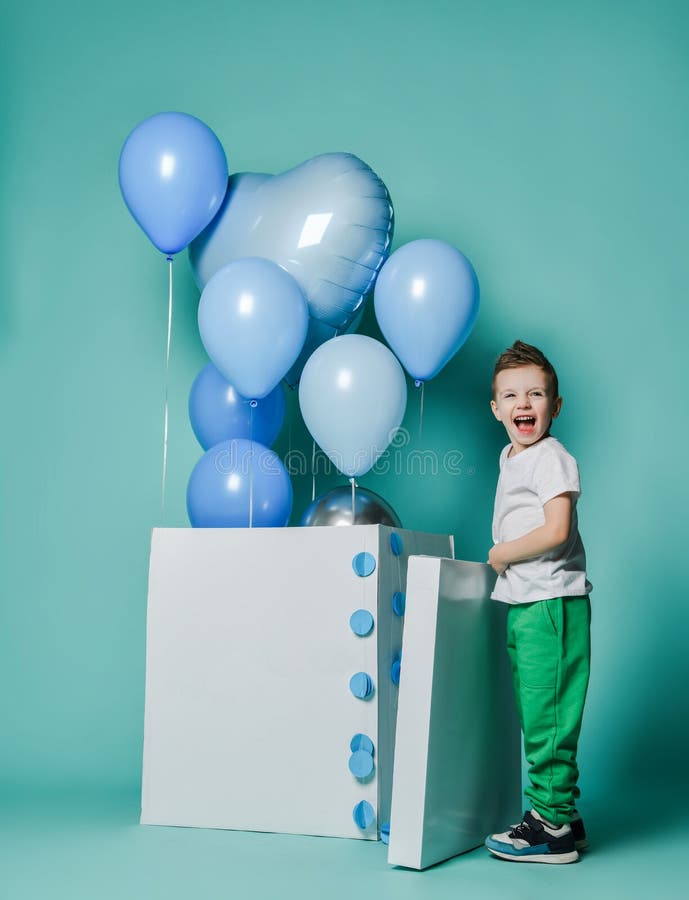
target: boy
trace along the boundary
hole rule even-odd
[[[589,676],[590,642],[590,608],[584,549],[578,531],[576,504],[580,491],[577,462],[550,433],[551,421],[557,417],[562,406],[555,370],[539,349],[518,340],[497,359],[493,377],[492,412],[504,426],[510,441],[501,454],[493,523],[493,542],[488,561],[498,575],[492,598],[509,604],[507,616],[507,647],[512,667],[516,701],[522,728],[530,783],[525,792],[533,808],[524,814],[523,822],[485,840],[491,854],[513,861],[553,863],[575,862],[586,843],[584,828],[574,804],[579,795],[576,752]]]

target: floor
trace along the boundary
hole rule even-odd
[[[327,896],[328,900],[408,900],[470,897],[474,900],[517,900],[553,896],[559,899],[596,900],[609,897],[627,900],[686,897],[686,868],[689,816],[673,813],[660,797],[643,817],[630,815],[613,830],[607,816],[592,809],[586,819],[592,847],[577,864],[565,866],[516,864],[493,859],[482,848],[422,872],[391,868],[386,861],[386,848],[382,843],[285,835],[139,826],[137,795],[57,795],[14,798],[0,810],[0,899],[5,900],[131,900],[231,898],[306,900]]]

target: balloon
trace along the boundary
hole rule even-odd
[[[192,527],[248,527],[250,520],[250,499],[253,477],[253,527],[279,527],[287,524],[292,508],[292,486],[284,465],[273,451],[258,443],[242,439],[237,439],[219,443],[207,451],[196,464],[189,479],[187,491],[187,509]]]
[[[479,286],[476,274],[470,262],[459,250],[441,240],[422,239],[405,244],[393,253],[383,266],[376,282],[374,297],[374,307],[379,326],[388,343],[410,374],[419,381],[425,381],[435,376],[456,353],[470,334],[478,314],[479,302]]]
[[[389,250],[393,231],[393,209],[386,186],[362,160],[348,153],[327,153],[309,160],[277,176],[254,173],[245,173],[231,176],[223,206],[215,219],[189,247],[190,263],[197,283],[201,289],[222,266],[235,259],[248,256],[262,256],[280,264],[296,278],[307,300],[311,317],[340,331],[345,329],[363,303]]]
[[[391,352],[382,343],[363,335],[354,334],[333,338],[322,345],[312,354],[303,371],[299,389],[300,408],[307,427],[314,439],[339,470],[349,476],[361,475],[370,469],[389,444],[404,415],[407,394],[405,377],[401,367]]]
[[[402,527],[401,521],[394,510],[381,496],[365,488],[357,487],[355,491],[355,516],[352,520],[352,494],[350,485],[336,487],[315,499],[304,512],[300,522],[300,526],[343,526],[355,524],[380,524],[398,528]]]
[[[131,214],[155,246],[164,253],[171,255],[181,250],[207,226],[219,209],[226,193],[228,172],[226,159],[222,146],[213,131],[197,118],[181,112],[163,112],[144,120],[130,133],[122,149],[119,161],[119,183],[124,200]]]
[[[208,363],[199,373],[193,383],[189,397],[189,415],[193,431],[205,451],[220,442],[234,438],[252,439],[268,447],[274,442],[283,424],[285,412],[285,399],[281,383],[252,409],[248,400],[240,396],[236,390],[218,371],[212,363]]]
[[[261,399],[273,390],[298,357],[307,333],[308,315],[306,302],[295,279],[274,262],[260,258],[244,258],[226,265],[214,275],[203,290],[198,311],[198,319],[202,342],[210,358],[222,375],[246,398]]]

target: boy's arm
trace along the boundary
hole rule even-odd
[[[544,506],[545,523],[515,540],[494,545],[489,553],[488,562],[499,575],[511,564],[542,555],[565,543],[569,536],[571,517],[571,494],[565,493],[550,499]]]

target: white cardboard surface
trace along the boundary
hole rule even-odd
[[[407,588],[407,610],[403,644],[403,659],[398,708],[388,863],[421,869],[483,844],[486,835],[520,819],[521,810],[520,731],[513,696],[510,669],[505,644],[505,605],[489,598],[496,577],[487,565],[452,560],[417,557],[410,559]]]
[[[401,647],[402,621],[391,612],[392,593],[401,588],[409,552],[453,555],[451,538],[397,530],[404,543],[404,555],[394,558],[388,541],[392,529],[379,526],[264,529],[157,529],[153,530],[149,578],[142,823],[240,829],[375,839],[389,809],[397,691],[389,678],[389,667]],[[348,770],[350,738],[359,731],[370,735],[376,747],[374,776],[363,785]],[[377,688],[372,700],[357,700],[349,691],[349,678],[357,671],[368,672]],[[374,613],[374,632],[364,639],[354,635],[349,626],[349,615],[360,607]],[[364,833],[354,823],[351,811],[360,800],[367,800],[380,816]],[[353,556],[363,550],[373,554],[378,562],[374,575],[358,578],[351,566]]]

